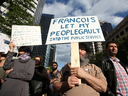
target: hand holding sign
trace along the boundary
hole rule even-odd
[[[15,47],[15,44],[12,42],[11,41],[9,45],[10,51],[10,52],[14,52],[13,51]]]

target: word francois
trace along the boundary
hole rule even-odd
[[[66,18],[54,19],[52,23],[53,25],[57,23],[58,24],[72,23],[81,23],[90,22],[94,22],[92,23],[96,22],[95,17],[85,17],[79,18],[80,17],[76,18]]]

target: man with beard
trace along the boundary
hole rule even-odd
[[[61,93],[61,96],[100,96],[99,92],[106,92],[107,86],[106,78],[104,76],[100,68],[93,64],[89,64],[89,59],[87,58],[89,54],[90,51],[89,50],[85,44],[83,43],[79,43],[79,48],[80,64],[80,68],[78,67],[70,67],[71,65],[70,63],[66,64],[61,70],[58,74],[58,78],[57,79],[54,83],[53,85],[53,89],[56,93],[57,92]],[[79,80],[77,79],[81,79],[81,84],[79,84]]]
[[[111,41],[106,44],[106,48],[107,56],[103,57],[100,61],[98,65],[102,70],[103,73],[107,79],[108,84],[107,89],[107,91],[106,92],[101,94],[101,96],[128,96],[128,75],[127,73],[125,64],[122,63],[116,56],[116,55],[118,52],[117,44],[115,42]]]
[[[50,80],[50,85],[49,86],[50,90],[49,88],[49,94],[47,95],[52,96],[59,96],[59,94],[54,92],[53,91],[53,87],[52,89],[53,84],[57,77],[57,74],[60,72],[57,70],[58,66],[57,62],[52,62],[52,72],[49,73],[48,76]]]

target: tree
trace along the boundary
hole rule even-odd
[[[97,52],[90,60],[91,65],[92,64],[96,64],[97,65],[100,59],[106,55],[106,53],[105,48],[103,51],[99,52]]]
[[[128,65],[128,61],[126,57],[128,55],[126,54],[128,51],[128,35],[127,35],[125,36],[124,36],[118,40],[116,40],[116,41],[118,45],[118,52],[117,56],[121,61],[122,62],[126,64],[127,65]]]
[[[29,12],[27,12],[28,9],[32,9],[34,8],[34,4],[31,2],[35,0],[6,0],[6,3],[4,3],[6,7],[8,10],[8,12],[7,12],[5,17],[2,16],[2,14],[0,14],[0,30],[1,32],[9,35],[10,37],[11,33],[11,29],[12,25],[35,25],[33,24],[34,18]]]
[[[47,68],[46,66],[46,70],[50,70],[48,71],[52,72],[52,66],[48,66]]]

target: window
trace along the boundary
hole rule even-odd
[[[117,35],[116,37],[118,40],[119,36],[119,35]]]
[[[124,31],[128,32],[128,27],[124,29],[126,30]]]
[[[2,14],[2,11],[0,9],[0,14]]]
[[[37,6],[37,3],[33,1],[35,5],[36,4]]]
[[[124,36],[124,31],[120,32],[121,37],[123,34]]]
[[[28,8],[30,11],[34,13],[34,11],[33,10]]]
[[[4,16],[7,16],[5,15],[7,14],[3,13]]]
[[[114,38],[111,40],[114,41]]]
[[[3,4],[2,7],[6,8],[5,4],[4,6]]]

